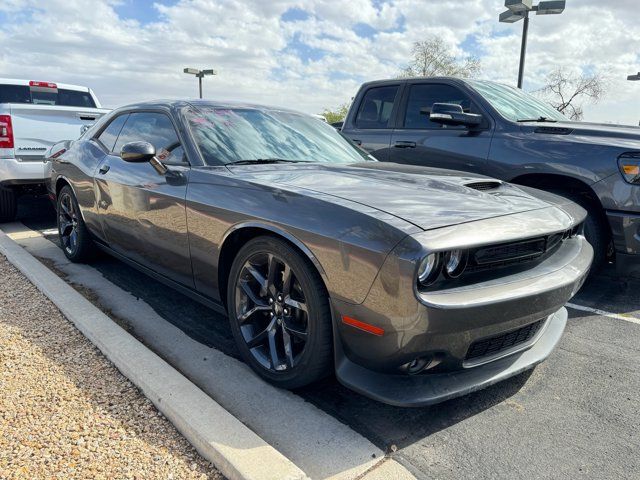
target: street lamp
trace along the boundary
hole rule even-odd
[[[195,75],[199,81],[199,98],[203,99],[202,98],[202,80],[204,76],[211,75],[216,75],[217,73],[216,71],[211,69],[205,70],[200,70],[193,68],[184,68],[183,72],[189,74]]]
[[[627,80],[632,81],[640,81],[640,72],[637,73],[639,74],[633,75],[629,75],[627,78]]]
[[[522,88],[525,59],[528,29],[529,25],[529,12],[535,11],[537,15],[558,14],[562,13],[565,8],[566,0],[556,0],[540,1],[538,5],[533,5],[533,0],[505,0],[505,6],[508,10],[500,14],[499,21],[503,23],[514,23],[522,19],[524,20],[522,38],[518,79],[518,88]]]

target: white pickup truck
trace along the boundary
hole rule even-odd
[[[12,221],[15,217],[17,197],[24,193],[35,193],[44,192],[44,183],[48,173],[45,152],[58,141],[78,138],[85,127],[92,124],[101,116],[110,110],[100,108],[100,104],[91,89],[79,86],[48,82],[0,78],[0,222]]]

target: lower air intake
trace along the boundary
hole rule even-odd
[[[471,344],[465,357],[465,361],[473,360],[498,354],[509,349],[527,342],[533,338],[539,330],[545,320],[541,320],[512,331],[477,341]]]

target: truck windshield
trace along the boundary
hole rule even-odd
[[[549,105],[522,90],[493,82],[478,80],[469,80],[468,83],[481,95],[503,116],[509,120],[516,121],[521,121],[541,119],[560,121],[567,121],[566,117]]]
[[[24,85],[20,85],[0,84],[0,103],[36,104],[94,108],[96,107],[95,103],[90,93],[81,91],[65,89],[58,89],[54,88],[50,89],[34,88]]]
[[[296,162],[320,162],[344,164],[376,160],[357,147],[326,123],[313,117],[292,112],[280,111],[275,109],[206,107],[199,107],[186,112],[188,124],[205,162],[209,165],[237,163]]]

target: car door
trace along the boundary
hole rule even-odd
[[[380,161],[389,161],[389,148],[391,139],[393,118],[394,118],[396,101],[399,97],[401,83],[394,85],[386,85],[369,88],[360,99],[359,105],[354,117],[348,120],[352,123],[344,131],[345,135]]]
[[[112,149],[98,167],[95,178],[98,212],[107,244],[113,250],[158,273],[191,287],[193,282],[188,243],[185,204],[187,185],[190,169],[173,122],[167,113],[151,111],[137,112],[130,112]],[[159,173],[151,163],[130,163],[121,159],[119,153],[123,145],[135,141],[147,141],[156,147],[156,157],[169,169],[164,173]]]
[[[407,85],[401,103],[398,124],[393,132],[389,158],[392,162],[445,168],[480,173],[484,171],[490,149],[492,131],[490,118],[482,112],[466,93],[456,86],[442,83],[424,82],[412,82]],[[461,105],[466,112],[483,114],[483,123],[479,128],[469,129],[463,126],[444,126],[429,119],[430,110],[434,103],[453,103]]]

